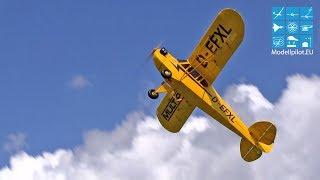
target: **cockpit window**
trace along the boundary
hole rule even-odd
[[[182,64],[183,68],[187,69],[188,68],[190,64]]]
[[[198,71],[191,66],[190,65],[188,62],[183,62],[179,64],[194,78],[198,81],[204,86],[207,87],[208,85],[207,83],[203,78]]]
[[[202,78],[202,76],[199,76],[197,79],[197,81],[200,81]]]
[[[195,70],[194,70],[189,73],[195,78],[197,78],[200,74]]]
[[[207,85],[209,84],[205,81],[207,80],[202,80],[200,83],[205,87],[209,86]]]
[[[197,78],[200,74],[192,67],[190,67],[186,70],[195,78]]]

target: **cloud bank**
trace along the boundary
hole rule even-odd
[[[46,152],[38,156],[32,156],[22,152],[11,157],[9,166],[0,168],[0,180],[85,180],[119,180],[140,179],[166,180],[181,179],[187,180],[210,179],[252,179],[259,180],[282,179],[317,179],[320,165],[320,156],[318,152],[320,145],[318,138],[320,134],[319,128],[320,102],[320,78],[316,76],[310,77],[295,75],[287,79],[288,85],[277,102],[273,104],[263,97],[256,86],[243,84],[231,86],[225,93],[225,98],[244,120],[248,126],[257,120],[272,119],[278,129],[275,145],[273,152],[264,155],[256,161],[249,163],[242,161],[239,150],[240,138],[215,121],[206,116],[200,117],[192,116],[179,134],[171,134],[165,131],[154,117],[147,116],[142,113],[135,113],[128,115],[127,119],[115,129],[109,132],[97,130],[90,131],[84,135],[84,143],[73,149],[60,149],[53,152]]]

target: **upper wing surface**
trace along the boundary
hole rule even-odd
[[[212,84],[229,59],[238,47],[242,41],[244,34],[244,23],[241,16],[235,11],[231,9],[225,9],[220,12],[198,44],[195,48],[192,53],[188,59],[189,63],[201,74],[208,83],[208,84]]]

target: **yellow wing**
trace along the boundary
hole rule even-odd
[[[240,15],[235,11],[231,9],[223,9],[218,15],[198,44],[188,59],[189,63],[200,73],[209,84],[213,82],[228,60],[240,44],[243,38],[244,34],[244,23]]]
[[[171,93],[167,93],[157,109],[157,116],[159,120],[163,127],[169,131],[174,133],[179,131],[182,127],[195,108],[195,105],[190,104],[186,97],[185,97],[180,93],[173,91],[169,92]]]

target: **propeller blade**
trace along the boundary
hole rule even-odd
[[[146,59],[147,62],[149,60],[152,59],[152,56],[155,51],[160,48],[161,48],[161,47],[163,43],[161,42],[157,44],[157,47],[156,45],[148,55]]]

